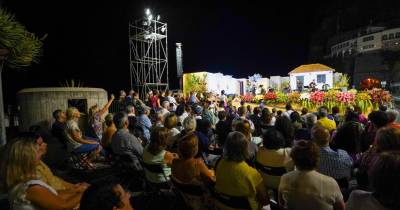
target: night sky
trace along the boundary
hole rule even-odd
[[[44,54],[39,63],[23,71],[6,70],[3,75],[3,81],[6,104],[15,103],[16,92],[23,88],[31,87],[60,86],[60,82],[73,79],[83,82],[85,86],[103,88],[115,94],[121,89],[129,90],[129,60],[128,21],[143,17],[145,8],[150,8],[154,14],[161,14],[161,21],[168,23],[168,31],[170,80],[176,76],[175,50],[175,42],[183,42],[183,54],[184,72],[206,71],[213,72],[220,72],[238,77],[246,77],[255,73],[260,73],[264,76],[285,75],[296,66],[307,63],[309,43],[312,33],[318,29],[327,12],[334,13],[337,8],[344,8],[349,1],[321,1],[317,4],[310,1],[271,1],[235,1],[229,0],[219,1],[215,0],[211,1],[129,1],[125,0],[111,1],[54,1],[0,0],[3,6],[16,15],[18,20],[38,36],[49,35],[44,42]],[[171,86],[176,88],[177,84],[171,82]]]

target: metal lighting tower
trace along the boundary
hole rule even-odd
[[[161,16],[157,15],[157,18],[154,18],[149,9],[146,9],[146,17],[135,21],[134,23],[129,23],[129,33],[130,55],[130,75],[131,89],[135,89],[140,93],[140,97],[144,98],[146,93],[150,90],[156,89],[160,90],[164,90],[168,88],[168,63],[167,30],[167,24],[159,21]]]

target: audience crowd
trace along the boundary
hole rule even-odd
[[[223,92],[219,95],[190,93],[187,98],[180,93],[153,90],[140,100],[138,92],[132,91],[127,94],[121,90],[119,98],[114,101],[114,95],[101,110],[97,104],[89,109],[86,125],[88,130],[82,126],[80,111],[74,107],[64,110],[54,110],[54,122],[51,128],[51,133],[63,147],[74,167],[87,171],[96,170],[96,162],[115,164],[124,162],[133,175],[127,178],[134,180],[143,179],[151,189],[179,194],[188,209],[261,209],[269,205],[271,209],[366,210],[400,210],[400,125],[397,120],[399,112],[383,107],[364,116],[359,107],[348,107],[344,110],[320,106],[314,114],[303,108],[299,113],[288,103],[284,110],[271,109],[261,104],[255,108],[242,103],[236,108]],[[47,146],[45,137],[33,126],[31,132],[21,133],[17,138],[8,140],[0,151],[0,191],[8,195],[10,208],[16,210],[51,209],[76,209],[89,210],[134,209],[136,201],[130,195],[134,190],[122,185],[122,180],[114,179],[89,180],[81,183],[70,183],[55,175],[41,158],[47,153]],[[117,112],[106,114],[113,103],[119,108]],[[197,189],[200,193],[193,193]]]

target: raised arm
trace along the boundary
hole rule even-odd
[[[111,93],[111,97],[110,99],[105,106],[101,109],[99,113],[100,113],[101,116],[105,114],[108,110],[115,98],[116,97],[112,94]]]

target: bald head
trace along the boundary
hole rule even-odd
[[[329,144],[330,138],[330,134],[328,130],[320,126],[314,126],[312,130],[312,139],[317,145],[321,147],[328,146]]]

